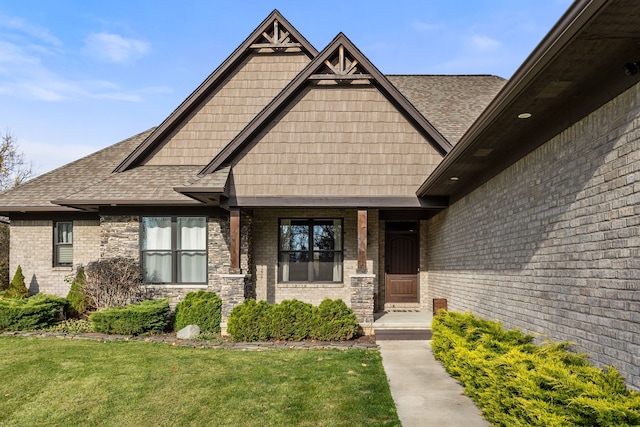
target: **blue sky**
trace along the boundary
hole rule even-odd
[[[491,74],[509,78],[571,4],[569,0],[519,0],[328,1],[314,8],[306,1],[122,0],[96,1],[76,0],[0,0],[0,132],[8,131],[16,137],[20,147],[39,173],[43,173],[159,124],[276,8],[320,51],[339,33],[343,31],[384,74]]]

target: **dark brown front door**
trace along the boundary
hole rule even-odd
[[[419,244],[417,222],[387,222],[385,249],[386,265],[386,303],[418,303]]]

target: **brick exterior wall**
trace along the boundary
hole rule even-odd
[[[254,269],[252,275],[255,285],[257,299],[273,303],[277,303],[289,299],[296,299],[316,305],[326,298],[337,299],[342,299],[347,305],[351,305],[351,282],[349,276],[356,274],[357,264],[357,209],[266,209],[254,211],[252,232],[253,236],[253,251]],[[343,273],[343,282],[326,284],[292,283],[277,283],[278,247],[278,218],[343,218],[343,246],[344,250]],[[367,271],[372,274],[378,273],[378,249],[379,223],[377,210],[368,210],[368,230]],[[374,287],[377,282],[377,275],[372,283]]]
[[[543,145],[428,222],[427,241],[429,298],[447,298],[450,311],[470,311],[489,319],[498,319],[508,328],[514,327],[555,340],[576,342],[578,351],[586,352],[597,365],[612,365],[620,370],[632,387],[640,387],[640,232],[640,87],[635,86]]]
[[[10,230],[10,279],[16,271],[18,264],[22,267],[26,284],[32,294],[41,292],[66,297],[71,283],[65,282],[65,278],[73,275],[77,266],[84,265],[98,258],[100,245],[99,222],[95,220],[73,220],[73,267],[53,267],[53,220],[12,220]]]

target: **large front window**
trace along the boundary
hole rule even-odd
[[[152,283],[207,283],[207,222],[205,217],[143,217],[141,221],[141,256],[145,282]]]
[[[279,282],[342,282],[343,249],[342,240],[342,219],[281,219],[279,226],[279,251],[278,278]]]

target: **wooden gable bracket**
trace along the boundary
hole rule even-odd
[[[374,79],[372,75],[367,73],[363,73],[359,66],[358,60],[349,56],[348,54],[345,54],[345,47],[341,44],[338,48],[338,54],[333,58],[329,58],[324,61],[326,68],[321,72],[315,73],[309,76],[309,80],[334,80],[338,82],[344,82],[349,83],[355,80],[369,80]]]
[[[267,31],[262,32],[262,36],[267,42],[254,43],[250,45],[250,48],[255,49],[260,49],[269,48],[275,51],[280,51],[291,48],[301,48],[302,44],[292,40],[290,33],[284,29],[280,29],[279,21],[277,19],[273,21],[273,25],[271,29],[271,34],[267,33]]]

